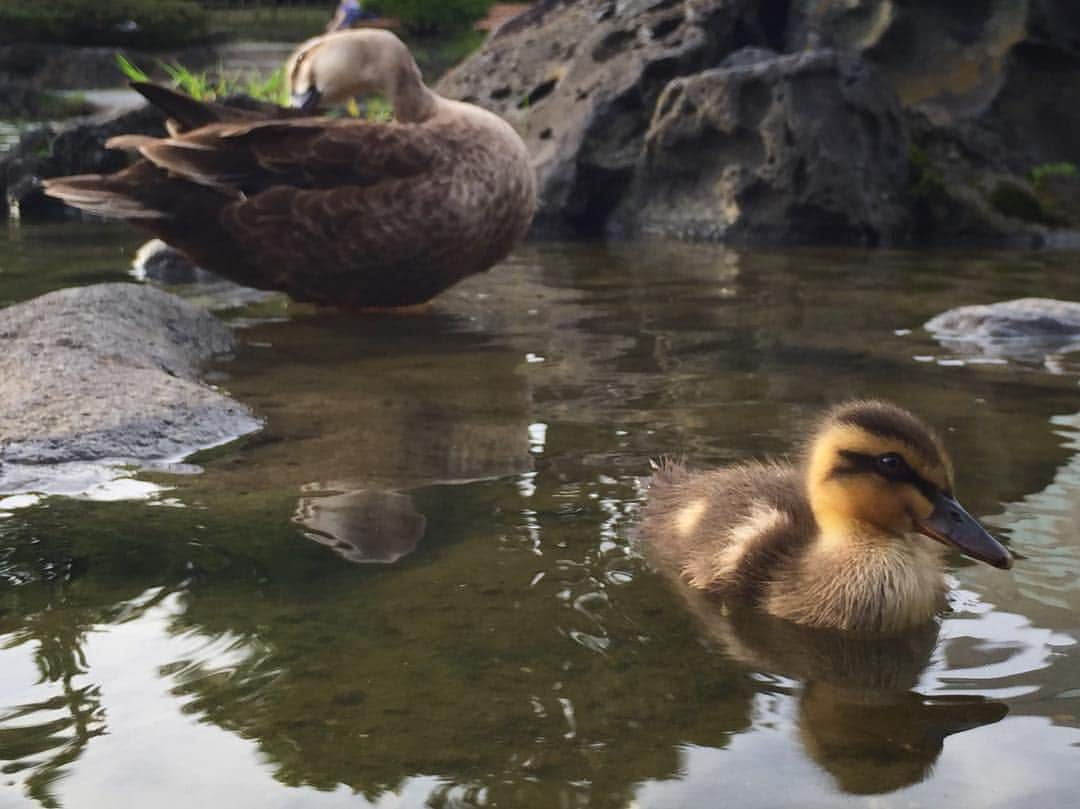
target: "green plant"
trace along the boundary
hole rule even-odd
[[[148,48],[173,46],[200,40],[207,35],[207,14],[197,3],[187,0],[53,0],[49,2],[27,2],[23,0],[0,0],[0,42],[38,41],[80,45],[123,45]]]
[[[213,73],[192,71],[180,64],[157,61],[159,68],[167,74],[177,88],[198,100],[213,101],[236,95],[245,95],[258,100],[281,105],[287,104],[286,81],[282,67],[265,76],[253,71],[243,72],[232,72],[221,69]],[[393,107],[385,100],[377,95],[365,99],[362,108],[353,103],[348,106],[348,115],[374,121],[387,121],[393,118]],[[119,69],[130,81],[151,81],[149,75],[119,51],[114,56]]]
[[[415,32],[431,33],[465,29],[471,28],[476,22],[484,18],[493,4],[493,0],[379,0],[370,4],[381,14],[399,19],[405,27]]]
[[[1047,163],[1034,166],[1031,170],[1031,180],[1036,186],[1040,186],[1047,180],[1053,177],[1075,177],[1080,171],[1075,164],[1067,162],[1059,162],[1057,163]]]
[[[121,52],[117,51],[114,56],[120,70],[130,81],[135,81],[144,82],[150,80],[149,76],[140,69]]]
[[[219,69],[212,73],[208,71],[195,72],[176,62],[168,63],[159,60],[157,64],[169,77],[177,87],[197,100],[212,101],[232,95],[245,95],[259,100],[277,104],[285,104],[287,100],[283,67],[265,76],[253,71],[244,72]],[[131,81],[151,81],[149,75],[120,52],[116,52],[115,58],[120,71]]]
[[[1008,180],[1000,180],[991,191],[988,198],[990,202],[996,210],[1006,216],[1024,221],[1048,225],[1054,224],[1054,219],[1046,210],[1037,197],[1022,184]]]

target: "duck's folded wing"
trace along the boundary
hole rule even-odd
[[[172,128],[178,133],[196,129],[215,123],[252,121],[285,116],[296,112],[275,105],[255,103],[252,109],[243,109],[195,99],[184,93],[150,82],[135,81],[130,85],[154,106],[166,113],[175,124]]]
[[[385,181],[409,178],[431,171],[439,159],[438,141],[429,133],[418,126],[307,118],[294,120],[211,125],[187,134],[142,145],[139,150],[147,160],[171,174],[196,183],[251,195],[279,186],[310,190],[372,185]]]
[[[472,246],[467,229],[454,214],[455,206],[446,203],[451,191],[443,177],[420,176],[391,179],[373,185],[310,190],[281,186],[227,205],[220,214],[219,223],[236,241],[246,244],[257,265],[285,271],[293,288],[310,280],[317,284],[325,277],[348,274],[359,284],[359,276],[371,271],[373,283],[401,283],[405,274],[465,258]],[[435,278],[416,278],[408,283],[417,287],[433,282]],[[455,245],[454,255],[446,254]]]

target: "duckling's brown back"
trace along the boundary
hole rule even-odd
[[[757,601],[770,581],[785,575],[816,533],[816,525],[804,493],[801,480],[788,464],[752,463],[708,472],[691,472],[675,462],[663,462],[651,480],[643,516],[642,535],[651,562],[665,574],[720,597],[751,603]]]

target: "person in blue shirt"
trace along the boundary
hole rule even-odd
[[[378,14],[364,9],[361,0],[341,0],[333,17],[326,27],[326,33],[347,29],[360,20],[377,18]]]

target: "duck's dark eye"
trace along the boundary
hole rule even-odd
[[[904,475],[907,470],[907,465],[903,458],[897,453],[887,453],[877,457],[875,462],[878,471],[882,474],[891,477],[896,477]]]

